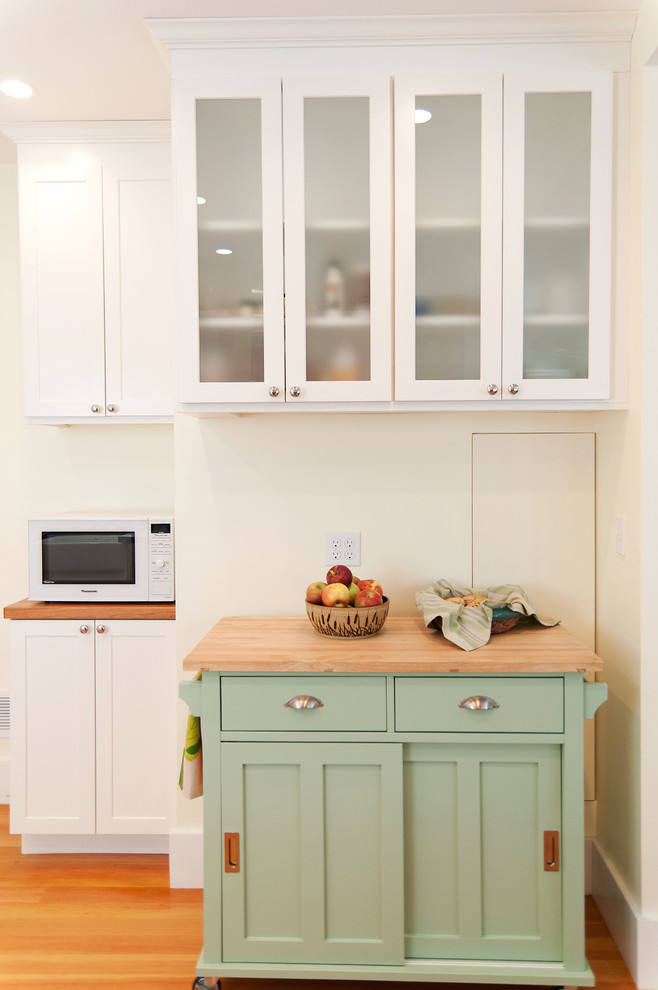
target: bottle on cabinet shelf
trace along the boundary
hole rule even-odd
[[[338,314],[343,311],[344,301],[344,281],[341,269],[336,261],[330,261],[326,269],[324,287],[324,306],[326,314]]]

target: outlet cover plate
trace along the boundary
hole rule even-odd
[[[325,562],[328,567],[336,564],[344,564],[351,568],[361,564],[361,537],[360,532],[327,532],[325,542]]]

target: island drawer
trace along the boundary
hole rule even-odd
[[[227,731],[386,731],[386,677],[344,676],[330,674],[316,676],[294,675],[262,676],[222,676],[221,681],[221,729]]]
[[[564,730],[563,677],[504,677],[499,675],[478,677],[395,677],[395,726],[397,731],[414,732],[476,732],[559,733]]]

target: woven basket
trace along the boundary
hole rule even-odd
[[[307,614],[316,631],[325,636],[347,638],[362,637],[376,634],[383,626],[389,611],[389,599],[384,597],[382,605],[366,607],[331,607],[305,602]]]
[[[518,622],[521,617],[520,613],[515,612],[505,606],[498,608],[493,608],[492,612],[491,635],[503,633],[513,628]],[[439,630],[443,629],[441,616],[436,616],[429,625]]]

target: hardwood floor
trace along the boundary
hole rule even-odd
[[[167,857],[156,855],[21,855],[19,837],[8,834],[8,807],[0,804],[0,988],[46,987],[50,990],[105,990],[122,987],[144,990],[190,990],[201,945],[202,891],[169,889]],[[634,985],[594,903],[587,899],[587,953],[599,987],[609,990],[634,990]],[[223,980],[221,990],[401,990],[401,983],[311,981],[304,987],[301,981]],[[449,990],[457,985],[439,984],[442,990]],[[461,983],[458,990],[470,990]]]

